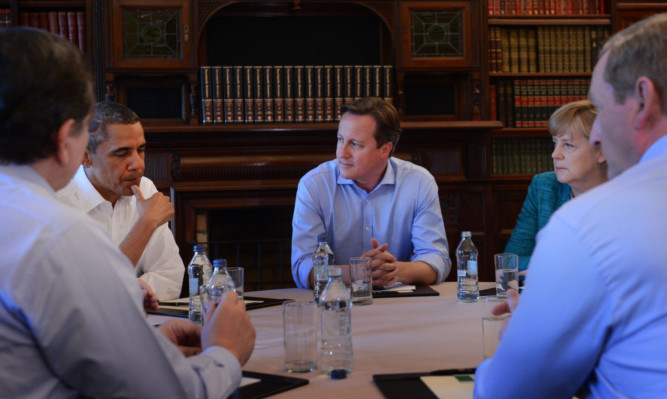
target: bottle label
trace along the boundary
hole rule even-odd
[[[195,295],[199,295],[199,279],[197,278],[190,278],[189,281],[189,292],[190,296]]]
[[[466,270],[462,269],[459,269],[457,272],[458,277],[465,277],[466,275]]]
[[[467,263],[467,269],[469,274],[472,275],[477,275],[477,260],[468,260]]]

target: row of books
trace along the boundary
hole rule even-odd
[[[4,8],[0,9],[0,29],[8,28],[12,26],[11,15],[11,9],[7,8]]]
[[[492,161],[492,175],[504,175],[521,174],[532,175],[549,171],[553,171],[553,161],[551,157],[554,147],[551,138],[515,138],[511,139],[494,139],[491,141]]]
[[[354,65],[324,66],[282,65],[280,66],[202,66],[200,71],[202,108],[202,124],[245,123],[304,123],[333,122],[340,120],[340,107],[346,102],[365,97],[382,98],[393,103],[393,65]]]
[[[79,48],[82,52],[86,52],[86,23],[85,12],[81,11],[58,11],[53,10],[49,11],[19,12],[19,25],[30,26],[48,31],[61,36],[67,39],[73,44]]]
[[[609,36],[609,28],[604,26],[542,26],[538,27],[515,28],[489,27],[489,64],[490,72],[504,72],[525,73],[535,72],[558,73],[591,72],[597,60],[598,53],[602,46]]]
[[[604,2],[606,0],[489,0],[488,5],[488,12],[490,16],[505,15],[529,15],[539,16],[562,15],[597,15],[604,14],[606,9]]]
[[[500,80],[494,85],[490,85],[489,96],[491,100],[491,119],[503,122],[504,126],[510,128],[544,128],[548,126],[548,119],[557,108],[567,103],[587,98],[591,79],[517,79],[515,80]]]

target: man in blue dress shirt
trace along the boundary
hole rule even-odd
[[[292,267],[293,277],[299,287],[305,288],[313,285],[313,266],[311,256],[317,245],[317,235],[326,234],[335,256],[335,264],[346,268],[350,257],[361,256],[372,256],[373,286],[387,286],[399,282],[410,284],[438,284],[448,276],[451,265],[436,183],[432,175],[423,167],[392,157],[401,131],[397,110],[389,103],[379,99],[365,98],[343,106],[337,136],[336,159],[322,164],[307,173],[299,182],[293,220]]]
[[[663,242],[667,234],[667,38],[667,14],[660,14],[635,24],[613,36],[604,47],[593,73],[589,97],[599,110],[590,138],[591,145],[600,144],[607,161],[610,181],[586,192],[563,205],[539,234],[519,306],[510,306],[514,311],[495,355],[477,368],[475,386],[475,398],[571,398],[580,388],[587,398],[664,398],[667,388],[667,247]]]

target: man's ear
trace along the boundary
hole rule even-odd
[[[384,157],[385,155],[387,159],[389,158],[393,147],[393,143],[390,141],[382,145],[382,153]]]
[[[63,165],[69,163],[72,156],[72,150],[70,142],[70,135],[74,127],[75,123],[74,119],[68,119],[59,127],[56,136],[57,151],[55,155],[55,159],[59,164]]]
[[[92,165],[92,154],[91,150],[87,147],[86,148],[83,157],[82,161],[82,165],[86,168],[90,168]]]
[[[634,116],[633,123],[635,129],[642,130],[652,125],[655,121],[656,115],[661,115],[661,108],[660,97],[652,80],[644,76],[640,76],[635,83],[634,97],[637,102],[636,112]]]

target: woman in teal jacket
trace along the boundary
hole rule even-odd
[[[519,255],[519,271],[527,269],[535,244],[535,239],[539,230],[546,225],[551,215],[565,202],[600,184],[607,182],[607,171],[606,160],[599,147],[589,145],[590,132],[598,111],[589,100],[582,100],[563,105],[552,114],[549,121],[549,130],[553,138],[554,148],[552,155],[555,171],[535,175],[528,189],[528,193],[514,229],[505,249],[505,253],[515,253]]]

